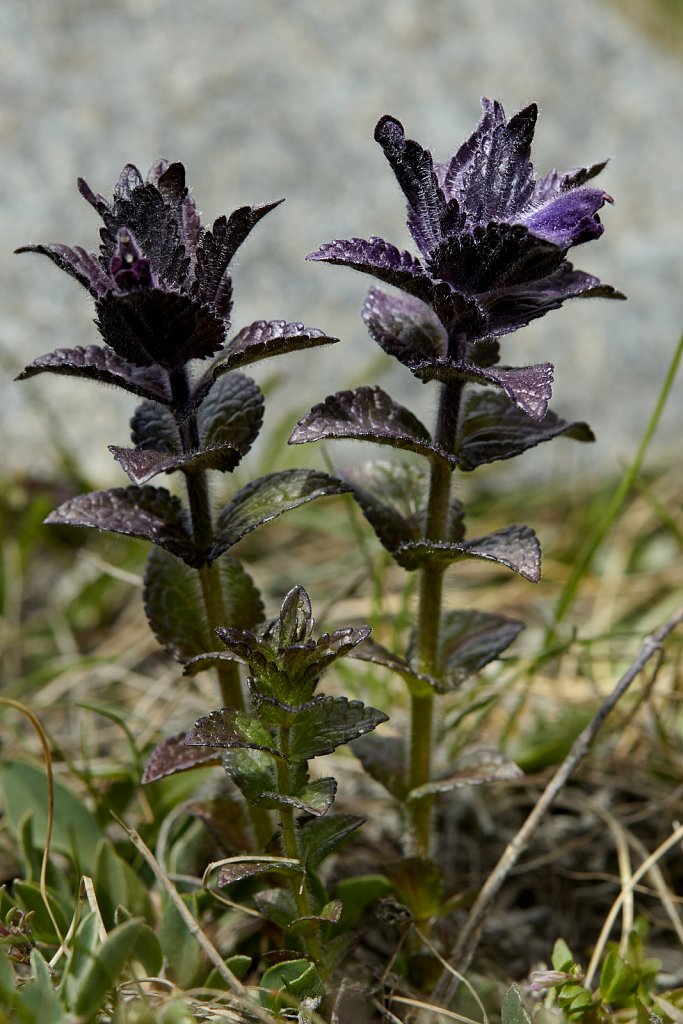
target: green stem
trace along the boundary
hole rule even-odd
[[[283,805],[280,809],[281,831],[281,844],[283,855],[292,860],[300,860],[300,856],[294,808]],[[277,759],[277,774],[278,790],[281,795],[289,795],[291,782],[291,767],[286,759],[289,747],[289,729],[282,726],[279,730],[279,748],[284,757]],[[289,884],[296,905],[298,917],[309,917],[313,915],[306,883],[305,875],[291,877]],[[322,949],[317,935],[303,937],[305,949],[308,956],[318,964],[322,964]]]
[[[441,671],[439,647],[444,568],[439,566],[429,566],[420,570],[418,616],[416,631],[416,651],[419,671],[437,678]],[[432,693],[411,696],[411,713],[409,771],[409,789],[414,789],[431,781],[433,737],[434,697]],[[449,506],[452,477],[452,470],[439,461],[432,464],[425,531],[425,539],[432,541],[446,540],[448,536]],[[443,384],[434,441],[448,451],[454,447],[463,384],[458,381]],[[433,797],[425,797],[411,804],[411,839],[412,851],[416,856],[429,857],[430,847]]]

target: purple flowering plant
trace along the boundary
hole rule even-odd
[[[280,947],[260,980],[265,1007],[278,1012],[304,998],[309,1009],[321,1005],[366,905],[389,892],[418,925],[450,910],[431,851],[433,806],[438,795],[466,783],[515,777],[520,769],[488,747],[462,756],[444,776],[434,773],[435,702],[506,651],[524,624],[480,610],[443,610],[444,573],[452,563],[472,558],[490,561],[535,582],[540,579],[540,546],[532,528],[507,524],[485,536],[466,535],[464,506],[454,494],[454,474],[515,456],[557,436],[593,441],[586,423],[565,421],[549,410],[553,372],[550,362],[518,368],[500,363],[505,337],[573,298],[624,296],[567,261],[568,250],[602,235],[599,211],[612,197],[591,183],[605,164],[535,178],[529,155],[538,112],[532,104],[507,121],[500,103],[485,100],[478,128],[444,165],[409,138],[395,117],[382,116],[374,133],[407,200],[409,226],[419,257],[376,237],[326,243],[307,259],[353,267],[394,290],[371,287],[361,313],[372,339],[422,382],[437,382],[441,394],[433,433],[412,412],[374,385],[339,392],[314,407],[293,429],[290,444],[345,437],[393,447],[421,458],[373,461],[333,475],[310,469],[287,469],[257,477],[222,504],[211,499],[209,475],[232,473],[251,449],[263,423],[264,394],[243,369],[258,360],[335,343],[337,339],[300,323],[260,320],[231,334],[232,259],[251,231],[278,203],[242,207],[204,227],[179,163],[156,162],[145,180],[131,164],[123,169],[110,202],[79,180],[79,190],[102,219],[99,253],[59,244],[28,246],[21,250],[42,253],[86,288],[95,304],[101,344],[53,351],[28,365],[19,378],[50,372],[114,385],[141,399],[131,421],[131,447],[110,446],[130,485],[75,496],[50,513],[48,523],[95,528],[150,541],[144,584],[145,615],[163,650],[183,665],[186,674],[216,669],[222,706],[158,745],[146,762],[144,784],[210,765],[222,765],[231,789],[221,808],[203,815],[227,854],[216,882],[265,920],[264,935],[278,934]],[[415,624],[404,651],[390,651],[371,639],[369,626],[347,626],[315,637],[311,603],[303,587],[294,585],[271,620],[249,571],[231,551],[246,535],[303,503],[349,492],[396,563],[419,578]],[[328,892],[319,867],[363,822],[357,815],[330,813],[338,785],[332,776],[311,774],[309,763],[348,742],[371,777],[383,785],[404,812],[409,840],[403,861]],[[386,667],[406,681],[411,703],[410,738],[367,736],[389,716],[359,701],[316,692],[326,668],[345,656]],[[222,823],[240,793],[249,811],[249,824],[227,835]],[[175,491],[149,482],[170,473],[183,485]]]

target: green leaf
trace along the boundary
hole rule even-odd
[[[263,640],[270,642],[275,649],[288,647],[292,645],[304,643],[310,639],[315,621],[313,617],[309,595],[303,587],[298,585],[292,588],[286,595],[282,602],[278,618],[271,622],[263,635]]]
[[[512,985],[508,990],[503,1001],[501,1018],[502,1024],[531,1024],[531,1019],[523,1004],[519,990],[516,985]]]
[[[61,940],[55,933],[55,929],[44,902],[38,882],[30,882],[16,879],[13,886],[13,892],[19,906],[24,910],[33,914],[31,927],[34,938],[38,941],[51,945],[59,944]],[[49,886],[45,892],[62,937],[66,935],[74,908],[66,908],[63,899]]]
[[[574,959],[570,949],[564,940],[560,938],[555,942],[551,956],[551,960],[554,970],[562,972],[570,972],[574,965]]]
[[[434,917],[440,916],[444,906],[443,891],[443,876],[441,870],[435,862],[428,858],[416,857],[409,857],[384,866],[385,874],[397,891],[400,901],[408,907],[417,923],[426,922]]]
[[[73,1008],[75,1013],[87,1019],[93,1016],[102,1007],[112,990],[120,981],[124,967],[131,958],[140,956],[148,946],[152,932],[141,920],[131,919],[113,930],[96,952],[93,959],[81,978]],[[160,962],[160,958],[154,956],[150,958],[155,963]]]
[[[348,491],[348,487],[340,481],[320,471],[296,469],[272,473],[259,478],[245,486],[220,513],[217,520],[214,544],[210,553],[209,562],[213,560],[252,531],[286,512],[318,498],[341,494]]]
[[[146,614],[151,628],[162,647],[176,660],[182,661],[210,650],[215,644],[215,638],[207,620],[198,571],[183,563],[162,549],[154,547],[149,554],[145,574],[144,598]],[[221,585],[225,615],[224,625],[242,630],[251,628],[263,620],[264,611],[259,592],[249,575],[237,559],[225,555],[218,563],[218,573]]]
[[[37,950],[33,950],[31,957],[31,980],[23,986],[14,1005],[17,1015],[17,1020],[31,1024],[64,1024],[64,1013],[54,989],[50,968],[41,953]]]
[[[342,902],[342,912],[338,925],[340,930],[344,931],[353,929],[357,927],[365,910],[374,902],[390,893],[394,888],[393,884],[382,874],[368,874],[355,876],[340,880],[334,889],[333,896]]]
[[[114,927],[117,907],[125,907],[130,916],[144,918],[149,924],[155,919],[147,888],[136,872],[118,855],[110,839],[106,838],[101,840],[98,849],[93,880],[98,903],[106,928]]]
[[[325,987],[313,963],[305,959],[297,959],[278,964],[270,968],[264,973],[260,987],[260,1002],[267,1008],[275,1012],[286,1007],[297,1007],[303,999],[318,1001],[325,995]]]
[[[80,796],[76,796],[61,780],[54,780],[55,808],[52,839],[53,848],[71,856],[83,873],[93,875],[97,846],[102,835],[101,829]],[[13,838],[18,839],[20,822],[28,811],[32,813],[34,843],[41,847],[45,845],[47,824],[47,786],[44,771],[27,762],[10,761],[0,769],[6,819]]]
[[[200,982],[205,973],[201,951],[196,939],[191,935],[185,923],[172,903],[165,896],[159,932],[159,937],[166,965],[167,976],[181,989],[187,989]],[[195,893],[182,895],[183,901],[191,912],[196,921],[199,917],[198,902]]]
[[[307,760],[330,753],[340,745],[344,744],[372,730],[383,722],[388,721],[387,715],[356,700],[349,701],[346,697],[325,697],[322,701],[308,707],[299,714],[291,730],[289,753],[292,759]]]
[[[221,708],[199,718],[192,729],[188,730],[185,736],[186,745],[226,748],[245,747],[254,750],[266,751],[273,756],[281,757],[280,753],[273,745],[274,741],[269,731],[265,728],[250,714],[230,708]]]
[[[299,834],[299,850],[301,859],[308,871],[314,871],[331,853],[335,851],[344,840],[363,824],[364,819],[354,815],[330,815],[307,823],[301,830]]]
[[[250,970],[253,963],[253,958],[249,956],[240,954],[235,954],[225,961],[227,967],[238,980],[243,980]],[[227,990],[228,986],[226,980],[216,968],[213,968],[202,986],[203,989],[218,990]]]
[[[293,919],[288,929],[294,934],[309,937],[317,934],[323,925],[336,924],[340,920],[342,909],[342,903],[336,899],[325,904],[318,915],[309,915]]]
[[[236,748],[226,751],[223,761],[225,771],[251,804],[259,804],[262,800],[264,793],[271,793],[277,791],[277,782],[275,764],[273,756],[262,751],[245,748]]]
[[[606,1004],[617,1004],[622,1003],[637,990],[639,982],[638,975],[628,962],[622,958],[617,949],[612,949],[605,958],[601,972],[599,986],[602,999]]]
[[[286,807],[293,807],[306,813],[319,817],[324,815],[332,804],[335,797],[337,786],[336,780],[331,777],[325,777],[305,784],[292,795],[287,795],[275,792],[264,791],[258,799],[259,805],[269,808]]]
[[[297,916],[297,907],[293,896],[290,890],[285,888],[272,888],[255,894],[253,898],[256,908],[267,918],[273,922],[280,928],[284,930],[289,929],[291,923]]]

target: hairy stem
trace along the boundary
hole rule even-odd
[[[420,570],[418,616],[416,631],[416,652],[419,671],[438,678],[441,670],[439,648],[444,568],[439,566],[429,566]],[[411,695],[409,786],[413,790],[431,780],[433,737],[434,699],[432,693],[424,695]],[[436,541],[447,539],[452,475],[451,469],[440,462],[432,465],[425,531],[425,540]],[[434,441],[447,450],[452,450],[456,436],[460,402],[463,386],[460,381],[443,384]],[[411,836],[413,853],[418,856],[429,856],[433,797],[426,797],[411,804]]]
[[[283,855],[291,860],[299,860],[300,856],[294,808],[283,805],[280,809],[281,829],[281,844]],[[281,795],[289,795],[291,782],[291,768],[286,759],[289,745],[289,730],[282,726],[279,730],[280,751],[285,757],[277,759],[277,772],[278,789]],[[299,917],[310,917],[313,913],[306,884],[305,875],[293,876],[290,880],[290,888],[295,901]],[[322,949],[317,935],[304,936],[303,941],[307,955],[319,965],[322,961]]]

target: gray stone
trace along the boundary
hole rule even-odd
[[[3,464],[16,471],[29,463],[49,471],[58,431],[71,449],[85,436],[84,468],[98,483],[122,482],[105,444],[126,442],[132,399],[90,384],[44,376],[19,385],[7,380],[27,362],[51,348],[96,342],[91,306],[84,291],[39,256],[10,256],[12,248],[33,241],[60,241],[96,247],[96,217],[73,188],[78,174],[105,195],[128,160],[145,170],[159,154],[182,160],[206,220],[241,205],[284,195],[288,201],[258,226],[234,265],[236,328],[258,318],[299,319],[342,337],[342,345],[264,364],[253,373],[261,381],[281,383],[271,397],[267,425],[294,418],[331,390],[375,380],[430,419],[435,394],[378,351],[357,315],[369,281],[349,270],[304,263],[302,255],[334,237],[379,234],[407,246],[402,197],[371,133],[378,116],[388,111],[402,119],[408,132],[443,158],[474,128],[481,94],[501,98],[509,114],[534,98],[542,106],[534,157],[538,172],[612,158],[602,180],[617,202],[603,213],[607,231],[601,240],[575,252],[574,263],[627,292],[629,303],[574,302],[505,341],[507,362],[554,360],[557,369],[554,407],[559,413],[592,422],[600,443],[587,449],[559,442],[522,460],[544,472],[567,473],[599,466],[607,473],[632,454],[652,410],[681,327],[682,259],[683,70],[595,0],[539,3],[535,0],[194,0],[3,0],[0,10],[0,135],[3,145],[3,178],[0,196],[1,252]],[[672,400],[657,442],[657,454],[681,435],[681,402]],[[374,456],[368,445],[353,457]]]

